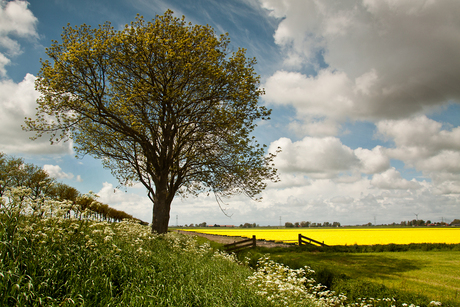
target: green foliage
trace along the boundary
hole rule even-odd
[[[231,53],[228,35],[217,36],[212,27],[187,24],[184,19],[173,17],[173,12],[169,10],[149,23],[140,17],[120,31],[114,29],[108,22],[94,29],[86,25],[65,28],[60,42],[55,41],[47,51],[50,60],[42,61],[42,67],[35,84],[42,95],[38,100],[38,111],[35,119],[27,118],[25,130],[36,131],[38,137],[51,132],[50,142],[73,139],[77,152],[100,158],[123,185],[141,181],[153,203],[153,229],[162,234],[167,231],[171,203],[176,194],[187,195],[213,191],[218,197],[243,193],[253,198],[266,187],[265,179],[278,180],[272,163],[274,154],[265,155],[265,151],[250,135],[259,119],[268,119],[270,111],[257,103],[263,91],[259,87],[259,76],[254,72],[255,59],[246,58],[244,48]]]
[[[52,178],[42,169],[32,164],[26,164],[22,158],[17,158],[8,156],[2,152],[0,152],[0,196],[3,196],[6,190],[11,187],[28,187],[30,190],[30,196],[36,199],[45,196],[55,195],[54,186],[55,182],[54,178]]]
[[[259,294],[265,297],[276,306],[303,306],[307,305],[328,306],[340,306],[346,298],[342,295],[335,295],[335,293],[325,289],[325,286],[317,283],[311,276],[314,272],[308,266],[293,270],[287,266],[277,263],[265,256],[261,258],[257,261],[256,272],[248,278],[248,285],[257,285]]]

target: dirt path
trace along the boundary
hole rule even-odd
[[[212,241],[223,244],[227,244],[234,243],[240,241],[248,239],[246,238],[240,237],[236,237],[224,236],[207,234],[190,231],[176,230],[177,232],[188,235],[205,237],[206,238]],[[273,241],[257,240],[256,245],[259,246],[268,248],[279,247],[287,247],[290,245],[281,243],[276,243]]]

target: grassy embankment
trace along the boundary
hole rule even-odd
[[[39,229],[29,220],[23,220],[32,226],[19,234],[21,238],[13,241],[14,245],[4,246],[0,254],[2,258],[0,269],[0,306],[247,306],[268,305],[254,295],[254,290],[244,286],[244,282],[251,272],[247,267],[240,266],[230,261],[224,261],[206,250],[202,252],[188,241],[179,236],[172,235],[156,237],[132,224],[105,225],[101,223],[82,222],[78,223],[65,221],[59,224],[41,224]]]
[[[46,200],[32,201],[25,190],[18,190],[6,200],[0,200],[0,306],[267,306],[269,302],[255,294],[256,288],[245,285],[246,278],[253,273],[248,267],[242,266],[205,246],[200,247],[189,237],[172,234],[160,236],[151,234],[149,228],[133,222],[110,223],[64,218],[70,207],[63,203]]]

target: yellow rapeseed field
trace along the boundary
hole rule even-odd
[[[298,234],[311,238],[317,241],[323,242],[328,245],[365,245],[386,244],[437,243],[460,244],[460,228],[452,228],[448,227],[440,228],[415,228],[348,228],[326,229],[317,228],[271,229],[249,228],[243,229],[237,228],[233,229],[217,228],[198,229],[194,230],[189,228],[182,230],[211,234],[230,236],[238,236],[250,238],[255,234],[257,239],[267,240],[271,240],[279,242],[294,243],[298,241]]]

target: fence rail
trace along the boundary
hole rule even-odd
[[[225,250],[228,252],[234,252],[236,253],[244,249],[249,248],[256,247],[256,237],[254,234],[251,239],[249,239],[232,243],[224,245]]]
[[[317,241],[311,238],[304,236],[301,234],[299,234],[298,237],[298,242],[299,246],[303,244],[307,244],[316,245],[312,243],[315,243],[321,246],[326,247],[329,245],[324,244],[324,241],[322,242]]]

